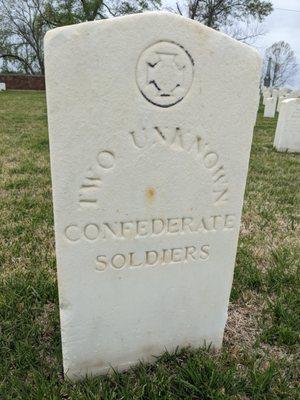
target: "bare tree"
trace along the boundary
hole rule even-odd
[[[31,0],[0,0],[0,15],[1,13],[0,30],[1,35],[0,44],[0,58],[12,63],[15,65],[16,69],[29,74],[44,73],[43,48],[43,39],[46,28],[36,8]]]
[[[232,21],[232,19],[240,21],[244,20],[249,17],[253,17],[261,21],[273,10],[271,1],[267,0],[189,0],[183,8],[188,8],[185,12],[189,18],[197,20],[212,28],[217,29],[227,24],[228,20]],[[177,9],[180,14],[183,14],[182,8],[177,1]]]
[[[182,5],[178,1],[176,4],[176,12],[198,21],[206,25],[215,29],[220,30],[241,41],[248,42],[254,39],[258,36],[264,33],[258,23],[262,22],[265,17],[271,13],[273,9],[271,1],[267,0],[189,0]]]
[[[235,21],[229,23],[219,29],[224,33],[237,40],[250,45],[254,43],[258,37],[263,35],[266,33],[264,28],[262,24],[252,18],[249,18],[243,22]]]
[[[289,83],[295,74],[297,70],[297,64],[295,55],[288,42],[280,41],[273,44],[273,45],[266,49],[264,59],[263,77],[265,78],[268,70],[268,72],[271,86],[276,87],[280,87],[287,83]],[[269,72],[268,69],[268,64],[269,66]]]
[[[161,0],[81,0],[33,0],[40,14],[49,27],[55,27],[100,19],[104,19],[113,16],[117,16],[132,13],[138,13],[147,10],[158,9],[161,5]]]
[[[46,0],[0,0],[0,60],[4,60],[5,69],[9,69],[9,65],[12,70],[32,74],[44,74],[43,47],[43,38],[46,32],[49,28],[106,18],[123,14],[140,12],[144,10],[157,9],[161,6],[160,0]]]

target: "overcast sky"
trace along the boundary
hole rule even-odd
[[[294,80],[290,86],[300,89],[300,0],[272,0],[274,9],[271,15],[266,18],[263,26],[266,33],[265,35],[257,39],[254,45],[256,47],[262,52],[268,47],[277,41],[283,40],[289,43],[294,51],[297,58],[298,68],[297,74],[294,79]],[[296,10],[294,11],[286,11],[288,10]]]

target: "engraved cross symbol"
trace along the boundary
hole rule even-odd
[[[163,53],[156,52],[159,60],[154,63],[148,62],[147,81],[148,85],[153,84],[158,91],[157,95],[167,97],[172,96],[175,89],[182,86],[184,78],[184,70],[185,66],[179,65],[176,63],[176,59],[177,54]]]
[[[182,46],[173,42],[161,41],[150,46],[143,51],[138,60],[136,72],[136,78],[138,87],[144,98],[154,105],[162,107],[169,107],[174,105],[181,101],[186,95],[191,87],[193,79],[193,70],[194,62],[191,56]]]

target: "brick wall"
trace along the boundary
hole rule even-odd
[[[4,82],[6,85],[6,89],[30,90],[45,90],[45,80],[44,76],[38,75],[28,75],[6,74],[0,74],[0,82]]]

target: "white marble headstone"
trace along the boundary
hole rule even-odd
[[[152,361],[167,348],[171,352],[178,346],[199,346],[210,343],[217,348],[221,346],[232,280],[252,135],[258,105],[261,58],[255,50],[201,24],[170,13],[154,12],[58,28],[47,33],[45,42],[47,98],[50,137],[56,244],[64,372],[73,380],[86,375],[104,373],[112,367],[125,369],[141,360]]]
[[[277,104],[277,97],[269,97],[271,98],[266,98],[265,101],[264,113],[264,117],[273,118],[275,117],[276,108]]]
[[[2,82],[0,82],[0,91],[5,91],[6,89],[6,84]]]
[[[300,96],[300,90],[293,90],[295,91],[290,91],[292,92],[288,93],[287,98],[299,98]]]
[[[263,89],[263,105],[265,105],[265,100],[270,97],[271,97],[271,92],[269,88],[265,87]]]
[[[286,98],[287,100],[287,97],[282,95],[283,96],[279,96],[278,99],[277,106],[277,110],[275,111],[280,112],[281,104]]]
[[[275,88],[273,88],[271,92],[272,93],[272,97],[277,99],[279,95],[279,89]]]
[[[291,99],[285,100],[281,103],[281,109],[278,120],[276,131],[275,133],[274,146],[278,151],[300,152],[300,98]]]
[[[279,90],[279,96],[285,96],[289,93],[289,89],[287,88],[281,87]]]

